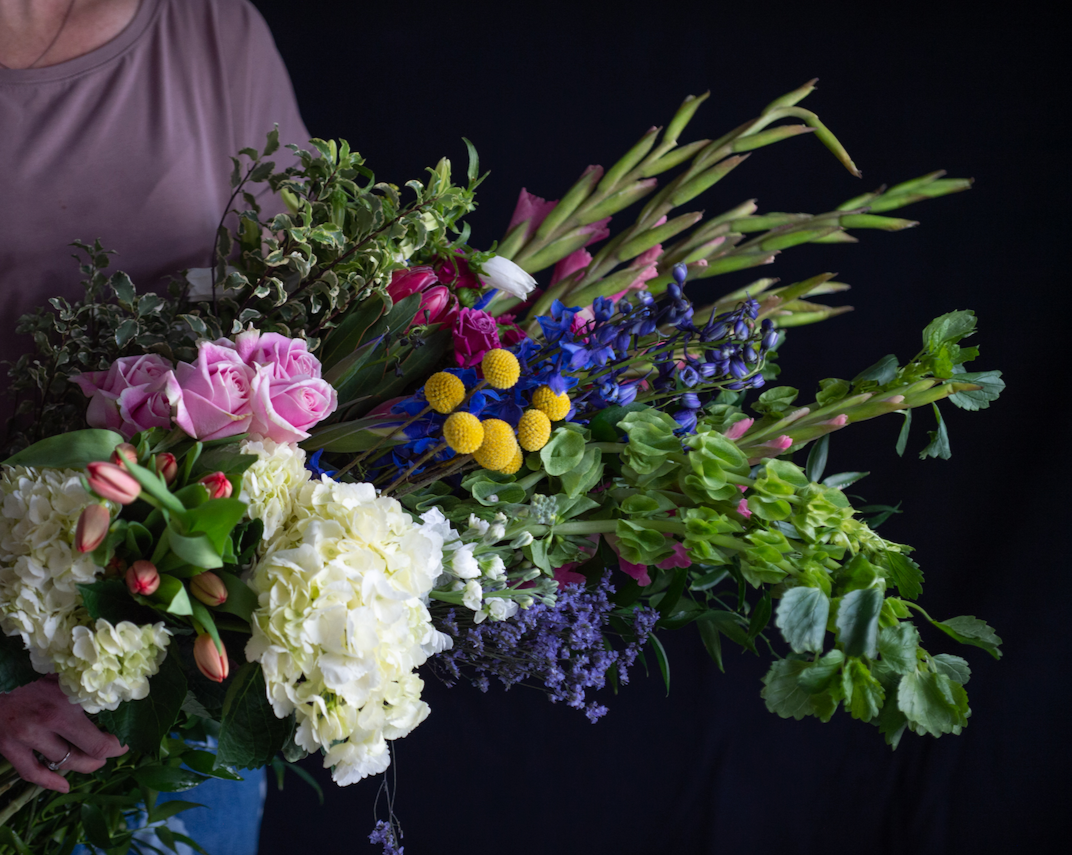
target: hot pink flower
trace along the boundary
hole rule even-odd
[[[252,417],[250,401],[253,371],[243,360],[237,350],[203,341],[199,346],[197,363],[179,363],[176,374],[182,395],[177,405],[175,423],[193,438],[209,440],[240,434],[248,430]]]
[[[87,421],[90,426],[115,430],[128,438],[141,431],[153,427],[170,427],[172,408],[179,398],[179,390],[169,361],[156,354],[118,358],[107,371],[87,372],[72,378],[91,400],[87,412]]]
[[[723,433],[727,439],[734,440],[741,438],[748,430],[755,421],[751,418],[745,418],[734,423]]]
[[[306,376],[299,376],[292,378],[273,378],[270,367],[263,366],[258,368],[250,387],[250,404],[252,416],[248,429],[250,433],[280,442],[296,442],[309,437],[308,430],[333,412],[337,406],[337,394],[334,388],[324,380]]]
[[[411,268],[395,270],[392,275],[392,280],[386,291],[393,301],[397,302],[414,293],[421,292],[439,281],[435,271],[430,266],[419,266]]]
[[[463,308],[456,317],[453,333],[453,340],[456,359],[460,367],[473,367],[478,365],[487,351],[501,346],[498,334],[498,326],[494,317],[485,311]]]
[[[666,570],[677,568],[686,568],[691,566],[692,562],[686,549],[683,544],[674,541],[673,548],[673,554],[669,557],[656,565],[660,569]]]
[[[510,348],[524,340],[529,336],[515,323],[515,315],[511,314],[499,315],[497,319],[499,326],[499,333],[501,345],[506,348]]]
[[[526,237],[530,236],[536,231],[548,214],[557,204],[557,200],[547,201],[530,193],[523,187],[520,192],[516,206],[506,232],[508,233],[521,223],[527,220]]]
[[[579,562],[573,562],[554,569],[554,577],[556,582],[560,588],[570,584],[585,584],[587,580],[585,576],[579,573],[575,572],[575,568],[579,566]]]
[[[438,263],[435,269],[440,283],[446,285],[453,285],[455,289],[460,288],[482,289],[482,282],[469,267],[468,263],[462,257],[453,259],[446,259]]]

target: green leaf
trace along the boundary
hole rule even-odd
[[[879,561],[889,572],[890,578],[903,597],[912,600],[916,599],[922,592],[923,574],[919,565],[905,554],[887,550],[880,554]]]
[[[28,654],[23,645],[21,636],[8,636],[0,633],[0,693],[8,693],[21,686],[34,682],[41,676],[33,668]]]
[[[151,598],[155,604],[159,604],[167,613],[178,615],[192,615],[191,601],[185,587],[179,579],[173,576],[162,573],[160,577],[160,585]]]
[[[33,855],[33,852],[18,834],[9,826],[0,827],[0,842],[14,849],[20,855]]]
[[[1000,659],[1002,654],[999,648],[1003,641],[986,622],[973,616],[960,616],[944,621],[932,621],[932,624],[961,643],[973,645],[984,649],[996,659]]]
[[[876,588],[853,590],[841,597],[836,622],[840,640],[847,656],[876,658],[878,650],[877,646],[878,618],[883,599],[882,592]]]
[[[618,442],[623,435],[624,431],[618,429],[617,425],[628,413],[649,409],[648,405],[635,402],[624,406],[611,406],[601,410],[592,418],[589,425],[593,441],[603,442]]]
[[[668,658],[665,649],[662,644],[654,633],[649,636],[649,640],[654,651],[657,661],[668,695],[670,690],[670,671]]]
[[[973,312],[969,310],[952,312],[935,319],[923,330],[923,346],[932,353],[936,352],[943,343],[949,342],[954,343],[971,334],[974,330],[977,322]]]
[[[896,452],[898,456],[902,456],[906,448],[909,437],[912,418],[912,411],[908,409],[898,411],[904,418],[904,423],[899,434],[895,447]]]
[[[830,435],[826,434],[813,444],[806,463],[805,472],[809,480],[815,482],[821,482],[828,458]],[[839,487],[842,485],[830,485]]]
[[[725,669],[722,660],[720,635],[717,624],[713,621],[709,620],[698,620],[697,625],[702,641],[706,650],[718,667],[721,672],[725,673]]]
[[[751,406],[752,410],[759,414],[778,413],[788,410],[799,395],[799,390],[792,387],[784,386],[770,388],[761,394],[756,403]]]
[[[834,649],[822,656],[799,674],[798,681],[800,687],[810,694],[820,693],[828,688],[841,669],[845,657],[841,650]]]
[[[896,355],[890,354],[885,356],[876,363],[853,378],[852,383],[855,386],[865,382],[872,381],[880,385],[885,385],[895,378],[899,367],[899,363]]]
[[[1007,385],[1001,379],[1001,371],[992,370],[986,372],[955,374],[952,379],[956,382],[972,383],[981,386],[980,390],[956,392],[949,397],[950,402],[963,409],[970,411],[975,411],[988,408],[990,403],[998,398]]]
[[[853,658],[848,661],[842,675],[842,690],[845,706],[853,718],[867,722],[879,715],[885,698],[885,692],[882,686],[865,664],[858,659]]]
[[[879,631],[878,640],[878,649],[882,662],[895,673],[902,674],[910,673],[916,669],[918,662],[917,654],[919,641],[919,635],[914,625],[910,623],[900,623],[891,627],[884,627]]]
[[[107,822],[101,809],[95,805],[83,803],[80,809],[80,816],[88,841],[95,846],[107,848],[113,845]]]
[[[763,679],[764,687],[761,693],[769,710],[783,718],[793,718],[799,721],[808,715],[818,716],[824,722],[829,720],[837,706],[837,702],[829,691],[812,694],[802,687],[799,679],[802,673],[810,667],[810,663],[796,659],[782,659],[774,662]]]
[[[387,312],[389,307],[389,299],[377,294],[373,294],[348,310],[343,320],[326,337],[320,351],[320,356],[325,374],[330,374],[329,370],[345,357],[349,356],[361,345],[368,342],[382,331],[377,332],[373,327]]]
[[[90,585],[78,585],[86,609],[94,621],[103,618],[114,625],[124,620],[132,620],[138,622],[139,615],[145,608],[135,603],[123,580],[113,578],[98,581]]]
[[[920,460],[929,457],[938,457],[942,459],[949,459],[951,455],[948,432],[936,403],[932,405],[937,422],[937,431],[928,431],[931,441],[920,454]]]
[[[141,766],[130,774],[140,785],[159,792],[180,792],[194,788],[208,778],[190,770],[163,765]]]
[[[163,661],[158,672],[149,679],[149,694],[143,699],[121,703],[115,711],[101,711],[98,721],[123,744],[129,745],[132,749],[151,756],[159,751],[161,742],[175,723],[187,693],[187,682],[180,665],[175,657],[169,655]]]
[[[302,442],[301,446],[308,451],[323,449],[328,452],[355,453],[368,450],[378,446],[386,451],[395,445],[406,442],[407,438],[400,430],[394,438],[385,439],[397,426],[384,427],[384,418],[367,418],[333,424],[312,432],[311,436]]]
[[[238,669],[225,699],[216,761],[221,765],[254,769],[266,765],[285,743],[293,725],[293,718],[277,719],[265,695],[265,683],[260,664],[247,663]]]
[[[228,591],[227,601],[216,607],[217,611],[232,614],[247,622],[251,619],[252,613],[258,606],[257,594],[243,581],[234,573],[222,572],[218,574],[223,581]]]
[[[220,553],[206,535],[196,534],[191,536],[180,534],[176,529],[173,521],[169,526],[169,544],[171,551],[185,562],[206,569],[215,569],[223,566],[223,561]]]
[[[551,476],[559,476],[573,469],[580,464],[584,456],[586,445],[583,436],[575,431],[560,426],[553,433],[549,441],[540,451],[540,458],[543,463],[545,471]]]
[[[970,678],[971,672],[968,662],[961,657],[949,654],[939,654],[932,657],[932,663],[937,671],[960,685],[966,685]]]
[[[947,733],[959,734],[965,725],[970,714],[965,689],[944,674],[927,671],[916,671],[902,677],[898,688],[897,699],[898,707],[904,714],[912,731],[938,736]]]
[[[795,652],[821,652],[826,631],[830,602],[826,594],[820,588],[804,587],[794,587],[785,592],[777,607],[775,624],[781,631],[783,636]]]
[[[150,823],[162,822],[186,810],[197,807],[206,807],[202,804],[176,799],[170,799],[153,805],[152,810],[147,813],[147,818]],[[161,830],[167,830],[166,827],[155,829],[158,836]]]
[[[189,512],[186,518],[186,528],[189,535],[202,534],[207,537],[218,554],[222,554],[234,528],[243,518],[247,509],[247,504],[236,498],[212,499]]]
[[[198,624],[208,633],[215,643],[217,650],[223,654],[223,646],[215,620],[212,614],[206,606],[196,599],[192,599],[190,603],[192,611],[192,618]]]
[[[245,779],[234,770],[218,764],[216,755],[209,751],[199,750],[184,752],[183,759],[184,764],[200,774],[221,779],[235,781],[241,781]]]
[[[836,378],[828,378],[820,381],[821,390],[816,396],[816,402],[821,406],[826,406],[845,397],[851,389],[850,385],[847,381]]]
[[[769,590],[764,590],[762,595],[759,601],[754,608],[750,616],[747,638],[752,641],[765,629],[769,622],[772,608],[771,603],[771,598]]]
[[[823,479],[821,483],[825,486],[831,487],[842,490],[869,475],[871,472],[843,472],[830,475]],[[822,439],[828,439],[830,435],[825,435]]]
[[[116,446],[125,441],[121,435],[113,431],[97,429],[87,429],[63,434],[43,439],[3,461],[3,465],[14,466],[19,465],[38,468],[83,469],[91,462],[107,462]]]

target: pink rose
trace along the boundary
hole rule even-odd
[[[252,380],[250,401],[253,417],[248,429],[250,433],[280,442],[296,442],[309,437],[308,429],[330,415],[337,408],[337,393],[331,385],[322,379],[311,377],[278,378],[274,376],[269,366],[260,366]]]
[[[501,347],[495,318],[485,311],[462,308],[456,319],[453,332],[453,341],[456,359],[460,367],[472,367],[478,365],[487,351]]]
[[[252,367],[266,366],[270,368],[274,377],[280,379],[303,377],[321,378],[321,362],[308,352],[306,341],[298,338],[290,338],[277,333],[265,333],[261,334],[248,356],[243,357],[245,362]],[[238,353],[243,355],[240,347]]]
[[[180,363],[175,371],[182,394],[177,406],[175,421],[178,426],[192,437],[203,440],[211,440],[235,435],[248,431],[252,418],[252,410],[250,404],[253,370],[245,363],[237,350],[213,343],[200,342],[197,363]]]
[[[88,372],[72,378],[91,399],[87,412],[87,422],[90,426],[118,431],[128,438],[140,431],[153,427],[171,427],[171,408],[178,402],[179,390],[169,361],[156,354],[118,358],[107,371]]]

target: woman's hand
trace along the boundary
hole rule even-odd
[[[87,717],[80,707],[69,702],[54,676],[48,676],[0,696],[0,751],[24,780],[63,793],[69,792],[69,785],[63,776],[46,768],[45,761],[60,762],[70,750],[70,754],[61,769],[85,773],[96,771],[110,758],[124,754],[128,749],[113,736],[100,731]],[[35,751],[45,759],[39,761]]]

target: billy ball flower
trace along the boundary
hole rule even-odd
[[[518,472],[523,464],[524,460],[524,457],[520,448],[519,447],[512,460],[505,466],[498,470],[504,474],[512,475]]]
[[[488,384],[494,388],[502,390],[512,388],[517,382],[520,376],[520,365],[515,355],[504,349],[496,348],[488,351],[483,356],[481,365],[484,377]]]
[[[482,443],[474,453],[474,458],[484,469],[501,470],[512,462],[518,450],[518,444],[513,429],[508,423],[498,419],[487,419],[482,422],[484,435]]]
[[[549,386],[543,384],[532,393],[532,405],[538,410],[542,411],[550,421],[558,421],[564,419],[570,410],[571,402],[567,393],[555,394]]]
[[[549,440],[551,431],[551,423],[547,414],[540,409],[530,409],[525,412],[519,420],[517,438],[521,447],[527,451],[537,451],[543,448]]]
[[[451,413],[464,399],[466,390],[462,381],[454,375],[446,372],[437,372],[431,376],[425,384],[424,393],[429,405],[435,411],[442,414]]]
[[[467,454],[475,452],[480,449],[485,439],[485,427],[476,416],[466,412],[456,412],[448,417],[443,426],[443,436],[449,447],[459,454]]]

